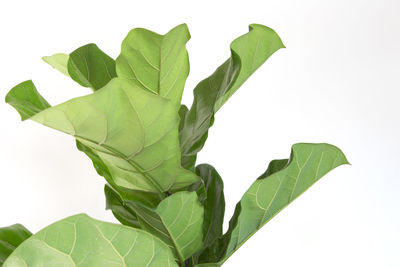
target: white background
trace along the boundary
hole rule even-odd
[[[250,185],[266,168],[271,159],[289,157],[291,144],[298,142],[328,142],[336,145],[344,151],[352,165],[338,168],[324,178],[265,226],[226,262],[226,266],[335,266],[400,266],[400,217],[399,213],[400,171],[400,105],[400,2],[395,0],[275,1],[98,1],[30,1],[4,0],[0,4],[0,98],[4,99],[6,92],[22,80],[33,79],[40,92],[52,105],[89,92],[42,62],[40,57],[60,52],[69,52],[91,41],[113,57],[118,55],[121,41],[132,27],[144,27],[163,34],[181,22],[188,23],[192,36],[188,46],[191,64],[191,71],[184,96],[184,103],[191,104],[192,90],[199,81],[213,72],[229,55],[229,42],[247,32],[247,25],[256,22],[272,27],[281,37],[288,48],[279,51],[258,70],[218,113],[206,146],[199,156],[199,161],[213,164],[225,180],[226,220],[230,218],[235,204]],[[76,150],[71,137],[31,122],[20,122],[17,112],[3,102],[0,106],[1,117],[0,146],[0,226],[21,222],[34,232],[61,218],[83,212],[101,220],[115,221],[109,211],[104,211],[103,178],[97,175],[88,158]]]

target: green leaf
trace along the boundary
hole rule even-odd
[[[138,220],[137,216],[133,213],[128,211],[124,206],[124,202],[120,198],[116,198],[116,195],[111,195],[111,192],[106,190],[110,190],[105,188],[106,200],[106,209],[112,210],[112,212],[114,216],[121,224],[135,228],[141,228],[140,223]]]
[[[180,135],[180,140],[182,155],[182,163],[185,168],[190,169],[194,166],[197,154],[203,147],[208,135],[208,130],[212,125],[214,121],[214,115],[230,96],[246,81],[249,76],[275,52],[284,46],[278,35],[271,29],[262,25],[252,24],[248,33],[234,40],[231,44],[231,57],[224,63],[209,77],[199,83],[194,90],[194,100],[191,108],[187,114]]]
[[[116,77],[116,65],[114,60],[102,51],[94,44],[88,44],[81,47],[72,52],[69,57],[68,66],[67,64],[68,72],[70,77],[81,85],[85,87],[91,88],[95,91],[105,86],[112,78]]]
[[[290,203],[328,172],[337,167],[344,164],[349,164],[345,156],[337,147],[327,144],[311,144],[301,143],[293,146],[291,156],[289,160],[276,160],[272,162],[266,172],[255,181],[244,195],[236,207],[235,212],[230,222],[229,230],[221,240],[217,240],[214,245],[214,249],[220,251],[220,257],[216,262],[206,261],[197,266],[219,266],[260,228]]]
[[[110,207],[118,216],[124,216],[124,214],[130,214],[140,222],[141,228],[160,238],[165,243],[174,251],[175,257],[178,261],[182,262],[201,249],[202,245],[203,233],[202,227],[203,223],[204,211],[199,201],[195,192],[191,192],[181,191],[173,194],[162,201],[155,209],[138,202],[129,200],[124,200],[120,199],[118,206]],[[107,198],[107,202],[112,201],[108,198],[115,198],[115,191],[113,192],[108,188]]]
[[[104,177],[109,184],[105,186],[105,190],[109,187],[116,191],[117,195],[113,196],[114,200],[111,202],[119,201],[114,198],[123,199],[129,199],[134,201],[138,201],[144,204],[149,206],[154,207],[163,199],[158,195],[151,192],[146,192],[134,190],[125,189],[121,187],[118,187],[114,181],[113,177],[108,169],[106,165],[96,153],[96,152],[87,146],[84,145],[78,141],[76,141],[77,148],[81,151],[85,153],[92,161],[94,167],[99,175]],[[106,203],[107,205],[111,205],[111,203]],[[106,194],[109,192],[107,190]]]
[[[46,56],[41,58],[48,64],[63,74],[69,77],[70,76],[68,72],[68,65],[69,55],[62,53],[58,53],[51,56]]]
[[[2,266],[7,267],[46,266],[75,266],[90,267],[95,266],[102,267],[151,266],[155,267],[164,266],[178,266],[174,261],[173,255],[167,246],[157,238],[141,230],[96,220],[89,217],[86,215],[83,214],[70,217],[57,222],[45,228],[22,243],[10,256]]]
[[[213,244],[214,244],[216,240],[221,239],[223,232],[223,224],[225,208],[225,202],[223,190],[223,180],[215,169],[215,168],[207,164],[201,164],[196,167],[196,174],[201,177],[202,180],[190,186],[187,190],[197,192],[199,198],[204,206],[203,241],[203,248],[191,258],[189,266],[193,266],[198,262],[218,260],[219,252]]]
[[[115,78],[102,89],[86,96],[76,98],[56,106],[43,110],[30,118],[45,125],[72,135],[81,143],[95,153],[106,167],[114,184],[120,187],[139,191],[158,192],[175,191],[195,182],[199,179],[195,174],[182,168],[180,164],[180,155],[178,139],[178,128],[179,118],[169,101],[146,91],[128,81],[119,78]],[[12,100],[14,105],[20,101],[24,104],[25,99],[20,95],[20,91],[25,92],[24,86],[17,86],[10,91],[9,95],[15,96]],[[37,95],[35,90],[27,95]]]
[[[10,91],[6,96],[5,101],[16,109],[20,115],[22,120],[28,119],[37,113],[51,106],[49,104],[39,93],[31,80],[29,80],[19,84],[10,90]]]
[[[1,228],[0,229],[0,267],[8,257],[21,243],[32,235],[33,234],[22,225],[20,224],[15,224],[7,227]]]
[[[156,194],[146,192],[136,191],[124,191],[119,188],[119,192],[109,184],[106,184],[104,189],[106,200],[106,209],[111,210],[113,214],[122,224],[136,228],[140,228],[140,224],[135,212],[130,209],[128,205],[125,204],[125,200],[127,200],[140,203],[151,208],[155,208],[159,204],[160,200]]]
[[[170,100],[177,111],[179,110],[182,94],[187,77],[189,73],[189,63],[188,54],[185,46],[190,37],[190,35],[186,24],[181,24],[164,35],[160,35],[151,31],[141,28],[137,28],[130,31],[122,44],[121,53],[116,60],[116,67],[118,76],[132,81],[146,90],[153,93],[157,94]]]
[[[107,84],[112,78],[116,77],[116,66],[115,61],[101,50],[100,50],[96,44],[87,44],[75,50],[69,55],[63,53],[59,53],[51,56],[47,56],[42,58],[45,62],[65,75],[70,77],[84,87],[88,87],[94,90],[98,90]]]
[[[210,165],[206,164],[201,164],[196,167],[196,174],[201,177],[205,186],[206,196],[204,203],[204,221],[203,225],[204,237],[204,248],[206,248],[212,244],[216,239],[221,237],[223,233],[223,224],[225,208],[225,200],[223,190],[223,183],[222,179],[218,173],[215,168]]]
[[[182,104],[180,108],[178,114],[179,112],[180,121],[179,128],[179,132],[181,132],[181,130],[183,127],[186,114],[187,114],[188,110],[187,106]]]

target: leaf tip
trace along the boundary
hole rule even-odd
[[[282,40],[275,30],[274,30],[271,28],[261,24],[253,23],[249,25],[249,29],[250,33],[252,30],[260,30],[264,32],[265,34],[270,36],[272,41],[275,43],[277,50],[281,48],[286,48],[286,46],[284,45]]]

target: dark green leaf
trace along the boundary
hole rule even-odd
[[[102,51],[94,44],[88,44],[77,49],[70,54],[67,67],[69,76],[81,85],[87,87],[97,90],[105,86],[112,78],[116,77],[116,65],[114,60]]]
[[[225,202],[223,190],[223,182],[220,176],[216,170],[210,165],[206,164],[202,164],[196,167],[196,174],[201,177],[204,183],[206,192],[206,198],[204,202],[204,222],[203,226],[204,232],[204,246],[205,248],[212,244],[216,239],[222,236],[224,215],[225,209]]]
[[[205,262],[219,259],[219,255],[215,245],[211,246],[216,240],[221,238],[223,233],[223,225],[225,206],[225,202],[223,190],[223,182],[220,176],[212,166],[207,164],[202,164],[196,167],[196,174],[200,176],[202,179],[201,183],[199,182],[189,187],[187,190],[196,191],[204,206],[204,219],[203,228],[204,242],[202,251],[191,257],[190,266],[194,266],[198,262]]]
[[[106,184],[104,189],[106,200],[106,208],[107,210],[111,210],[115,218],[124,225],[125,225],[136,228],[140,228],[140,224],[134,212],[129,212],[125,206],[122,198],[110,185]]]
[[[184,123],[185,117],[188,111],[188,109],[185,104],[184,106],[183,104],[182,104],[179,110],[180,123],[179,126],[179,133],[183,127]]]
[[[231,57],[223,64],[209,77],[199,83],[194,90],[194,100],[191,108],[187,114],[184,124],[180,134],[180,140],[182,155],[182,164],[185,168],[190,169],[194,166],[197,154],[202,148],[207,138],[208,130],[212,125],[214,120],[214,115],[217,111],[234,92],[246,81],[249,76],[275,52],[284,46],[278,35],[271,28],[256,24],[251,24],[249,33],[238,38],[231,43]]]
[[[139,222],[137,218],[136,214],[134,210],[129,208],[129,205],[126,205],[125,201],[138,202],[150,208],[155,208],[159,204],[160,200],[157,194],[147,192],[122,190],[119,187],[119,192],[115,188],[108,184],[106,184],[104,189],[105,193],[106,201],[106,208],[112,211],[114,215],[122,224],[127,225],[133,227],[140,228]]]
[[[55,54],[51,56],[46,56],[42,59],[51,66],[65,75],[70,77],[84,87],[88,87],[94,90],[98,90],[108,83],[112,78],[116,77],[116,65],[114,60],[102,51],[94,44],[88,44],[75,50],[69,55],[62,53]]]
[[[32,235],[33,234],[22,225],[20,224],[15,224],[7,227],[1,228],[0,229],[0,267],[8,257],[21,243]]]

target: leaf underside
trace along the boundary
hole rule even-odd
[[[62,104],[47,109],[31,117],[32,120],[74,136],[77,140],[94,151],[101,159],[108,168],[116,185],[131,189],[153,192],[163,192],[180,188],[195,182],[197,177],[193,174],[180,167],[180,158],[177,129],[179,121],[169,102],[157,96],[147,92],[127,81],[119,78],[115,78],[103,88],[90,95],[73,99]]]
[[[180,167],[180,155],[178,139],[178,129],[179,119],[170,102],[163,98],[148,92],[128,81],[119,78],[115,78],[103,88],[90,95],[73,99],[57,106],[51,107],[36,90],[32,82],[28,81],[14,87],[6,97],[6,101],[14,106],[20,113],[23,119],[29,118],[48,126],[72,135],[100,159],[99,164],[106,166],[113,183],[120,187],[142,191],[155,192],[162,192],[177,190],[199,180],[196,175]]]
[[[178,266],[175,262],[172,254],[168,247],[159,239],[144,231],[120,225],[98,221],[91,218],[84,214],[80,214],[64,219],[45,228],[22,243],[10,256],[2,267],[50,266],[92,267],[94,266],[103,267],[151,266],[155,267],[168,266]]]

